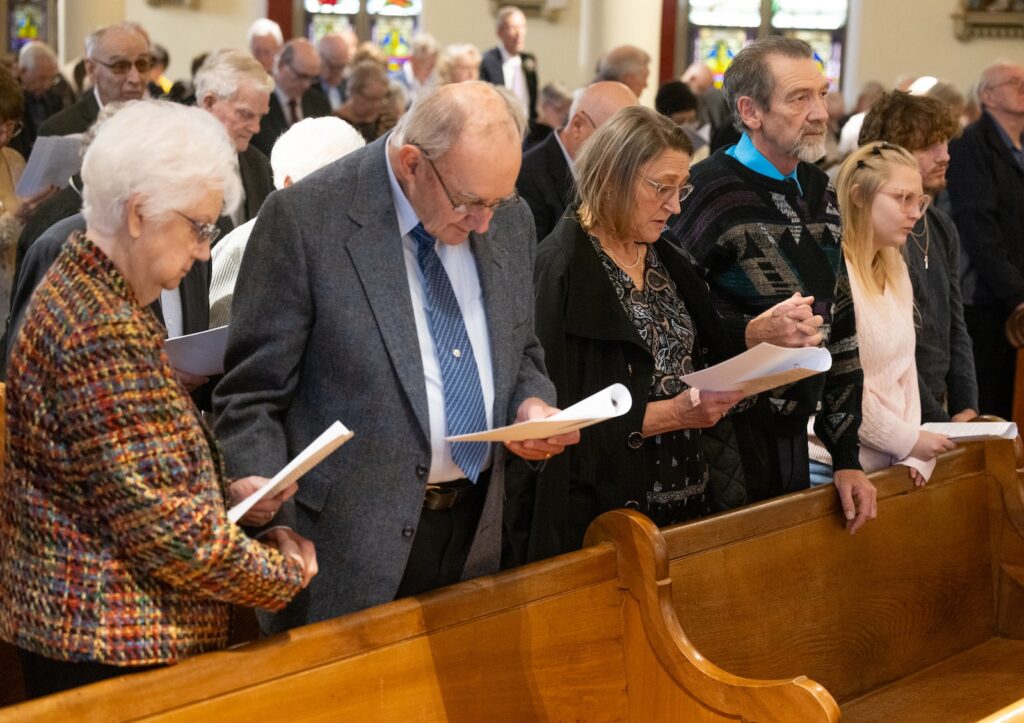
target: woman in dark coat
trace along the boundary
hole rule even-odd
[[[683,253],[661,236],[665,224],[691,189],[687,184],[692,146],[684,131],[647,108],[633,107],[620,111],[593,135],[576,161],[579,202],[577,216],[564,219],[540,245],[535,271],[537,333],[544,347],[547,368],[564,406],[618,381],[628,387],[634,399],[628,414],[582,431],[580,443],[547,464],[538,477],[528,557],[535,559],[579,548],[588,524],[602,512],[623,507],[640,510],[660,526],[686,521],[712,512],[709,471],[700,431],[715,426],[743,396],[737,392],[700,392],[687,386],[679,377],[743,351],[727,347],[707,287]]]

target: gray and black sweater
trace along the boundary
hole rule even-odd
[[[858,437],[861,415],[862,373],[859,362],[854,309],[841,248],[842,227],[835,191],[825,174],[811,164],[799,163],[797,174],[801,188],[792,180],[775,180],[754,172],[722,150],[692,168],[691,182],[695,189],[682,206],[681,213],[670,221],[671,236],[693,256],[710,287],[713,300],[728,332],[742,345],[745,327],[751,319],[797,292],[815,297],[814,310],[825,319],[822,332],[834,362],[829,372],[771,391],[772,429],[781,436],[800,435],[811,415],[816,415],[815,432],[831,454],[835,469],[859,469]]]

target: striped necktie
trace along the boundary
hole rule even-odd
[[[439,360],[448,436],[484,431],[487,425],[483,394],[474,353],[451,282],[435,249],[436,240],[420,223],[410,231],[410,235],[417,245],[417,260],[424,275],[428,322]],[[451,455],[468,479],[477,482],[488,447],[488,443],[472,442],[451,443]]]

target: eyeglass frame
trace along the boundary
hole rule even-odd
[[[1009,85],[1014,87],[1017,92],[1020,92],[1024,91],[1024,78],[1018,76],[1014,76],[1010,78],[996,83],[986,85],[983,90],[994,90],[994,89]]]
[[[916,197],[917,210],[923,215],[933,199],[929,194],[917,194],[907,191],[898,192],[879,189],[877,193],[889,196],[899,202],[901,210],[905,213],[910,213],[914,208],[913,204],[908,205],[911,199]]]
[[[141,76],[145,76],[155,65],[151,56],[140,56],[134,61],[123,59],[112,62],[103,61],[96,58],[91,58],[92,62],[97,63],[107,68],[116,75],[121,76],[127,76],[133,67]],[[140,62],[146,62],[145,68],[139,66]],[[118,67],[123,67],[119,71]]]
[[[653,187],[656,195],[662,203],[666,203],[670,201],[672,197],[671,193],[666,194],[666,190],[674,188],[676,189],[678,201],[681,205],[690,195],[694,189],[693,185],[688,183],[676,186],[672,185],[662,184],[650,178],[643,174],[639,174],[641,178]]]
[[[298,79],[303,82],[316,83],[319,79],[321,75],[315,74],[311,75],[300,71],[296,68],[291,60],[288,60],[285,64]]]
[[[5,130],[9,124],[13,124],[14,128],[12,131],[7,132],[7,138],[10,140],[18,136],[24,129],[24,122],[19,119],[8,119],[0,122],[0,128]]]
[[[180,211],[174,210],[175,213],[185,219],[190,225],[193,231],[201,243],[207,243],[211,245],[220,237],[221,229],[213,222],[207,223],[203,223],[192,218]]]
[[[466,214],[487,210],[493,212],[506,208],[516,203],[520,198],[518,192],[514,191],[510,195],[490,203],[486,203],[482,201],[465,201],[457,204],[453,198],[443,178],[429,154],[421,147],[414,143],[410,143],[419,150],[432,169],[439,182],[446,197],[455,213]]]

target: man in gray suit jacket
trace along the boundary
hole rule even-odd
[[[225,375],[215,394],[217,429],[231,477],[274,474],[337,418],[350,427],[356,436],[302,479],[297,493],[269,523],[289,525],[315,542],[320,572],[311,585],[265,627],[277,631],[325,619],[498,570],[499,563],[506,452],[544,461],[579,435],[488,446],[480,464],[469,471],[444,438],[452,424],[451,359],[478,364],[471,376],[482,390],[479,427],[493,427],[553,414],[554,388],[546,377],[534,326],[532,272],[535,241],[529,210],[513,193],[519,167],[522,118],[492,86],[473,82],[442,87],[422,97],[391,134],[269,197],[253,229],[236,286]],[[436,259],[440,259],[470,342],[449,348],[435,318],[438,308]]]

